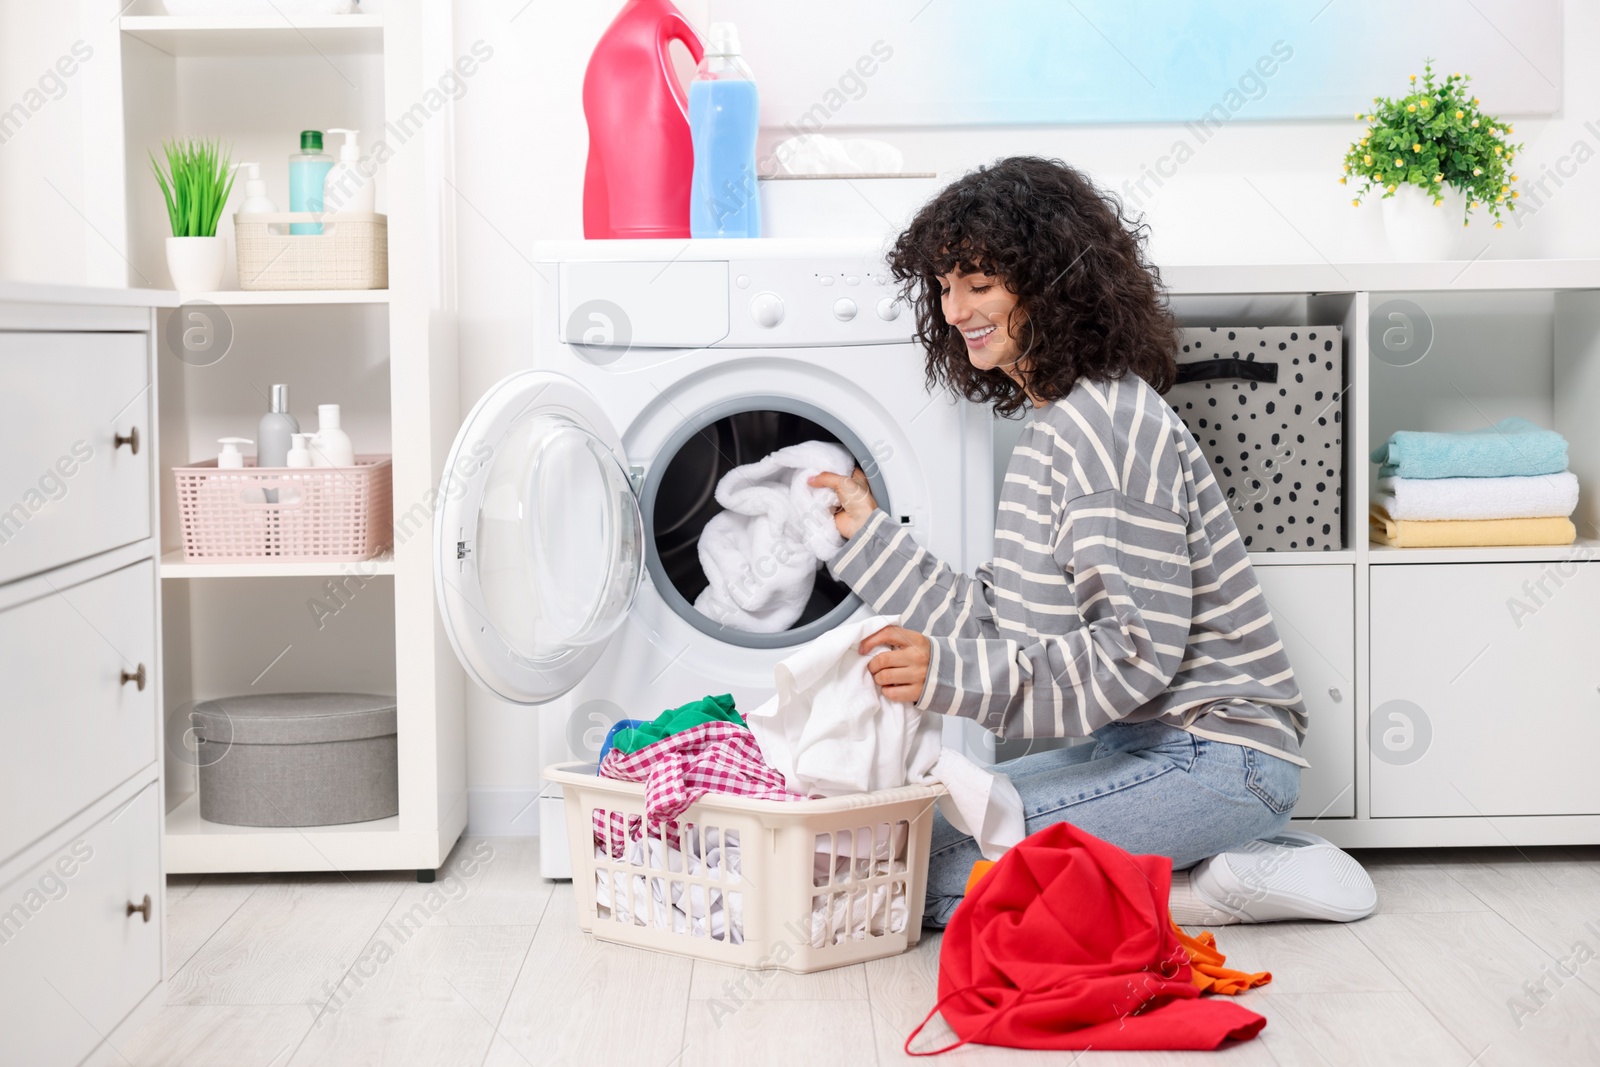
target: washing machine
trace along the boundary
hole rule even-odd
[[[857,242],[763,240],[570,242],[539,246],[528,366],[495,384],[467,414],[444,470],[435,524],[436,590],[445,629],[470,678],[503,700],[539,707],[540,762],[595,761],[611,724],[622,718],[646,719],[703,695],[732,693],[739,708],[754,708],[773,694],[773,666],[801,644],[871,609],[822,568],[801,619],[784,632],[763,634],[723,627],[692,606],[706,582],[697,554],[699,531],[719,509],[713,490],[725,472],[801,440],[837,441],[855,456],[882,508],[938,557],[964,570],[991,555],[993,529],[991,424],[987,410],[927,390],[912,310],[898,299],[877,247]],[[550,878],[571,877],[559,787],[546,786],[538,799],[542,874]],[[946,722],[946,742],[981,760],[992,760],[993,738],[972,723]]]

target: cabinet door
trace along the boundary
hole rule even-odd
[[[0,421],[0,583],[146,538],[150,533],[150,459],[152,451],[146,335],[141,333],[0,333],[0,380],[7,398]]]
[[[1308,730],[1301,753],[1311,766],[1302,775],[1300,799],[1293,813],[1297,819],[1346,818],[1355,816],[1354,615],[1354,569],[1347,565],[1270,565],[1255,568],[1310,716]]]
[[[46,860],[0,887],[0,1002],[0,1043],[5,1063],[41,1067],[76,1064],[155,987],[160,978],[163,886],[161,877],[158,790],[153,782],[126,804],[80,834],[62,840]],[[152,904],[148,922],[141,913],[128,914],[128,904],[141,905],[147,894]]]
[[[1371,753],[1372,813],[1374,817],[1600,814],[1600,780],[1593,768],[1600,742],[1600,662],[1595,642],[1600,611],[1600,564],[1567,560],[1548,563],[1389,565],[1371,567]]]
[[[156,759],[154,565],[147,560],[73,586],[67,586],[0,614],[0,645],[5,657],[5,682],[0,701],[0,861],[43,835]],[[136,675],[142,666],[144,681],[124,680],[125,673]]]

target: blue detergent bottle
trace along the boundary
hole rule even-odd
[[[688,114],[694,157],[689,219],[692,238],[752,238],[760,236],[760,211],[755,154],[758,125],[758,93],[751,71],[743,61],[736,28],[731,22],[712,22],[705,51],[688,91]]]
[[[300,135],[301,153],[289,156],[289,210],[293,212],[319,212],[323,210],[324,181],[334,162],[333,158],[323,151],[322,130],[305,130]],[[321,234],[323,226],[319,223],[291,223],[290,234]]]

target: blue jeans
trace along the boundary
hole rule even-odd
[[[1300,766],[1242,745],[1207,740],[1172,726],[1154,721],[1134,724],[1112,723],[1096,731],[1085,744],[1031,754],[995,766],[1013,780],[1023,802],[1027,834],[1064,820],[1133,854],[1153,854],[1171,857],[1175,871],[1185,869],[1208,857],[1282,830],[1299,795]],[[973,864],[982,858],[975,841],[936,815],[931,835],[929,875],[924,923],[943,927],[962,898]]]

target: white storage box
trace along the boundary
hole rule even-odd
[[[386,215],[376,213],[354,212],[322,214],[307,212],[281,212],[273,213],[234,214],[237,271],[241,290],[349,290],[384,289],[388,287]],[[292,234],[289,227],[296,223],[321,223],[321,234]]]
[[[545,779],[562,787],[579,925],[598,939],[738,966],[806,973],[896,955],[920,939],[934,803],[943,791],[938,786],[913,786],[831,799],[782,802],[708,793],[671,824],[663,824],[654,835],[644,835],[645,785],[595,776],[595,764],[570,763],[546,768]]]

